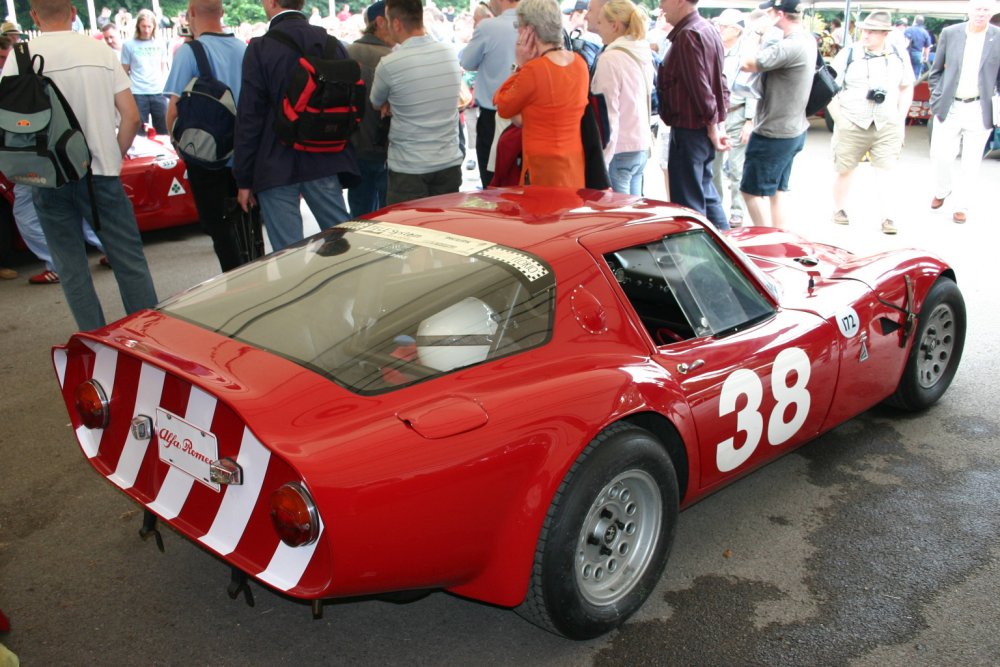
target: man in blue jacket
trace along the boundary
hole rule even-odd
[[[353,185],[359,175],[353,147],[349,146],[337,153],[314,153],[296,150],[279,142],[274,127],[275,119],[287,81],[300,56],[297,52],[277,40],[266,36],[251,39],[245,54],[237,119],[233,171],[237,183],[239,202],[245,211],[258,202],[273,250],[279,250],[302,239],[304,235],[299,199],[304,198],[322,230],[344,221],[349,217],[342,189]],[[309,55],[322,55],[328,36],[324,29],[310,25],[303,11],[304,0],[262,0],[263,9],[270,21],[269,31],[279,31],[289,36]],[[338,41],[337,58],[348,58],[345,48]]]

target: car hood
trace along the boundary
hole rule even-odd
[[[915,279],[919,275],[937,275],[946,268],[941,260],[922,251],[907,249],[894,250],[863,256],[827,244],[811,242],[792,232],[762,228],[746,228],[731,232],[726,237],[749,258],[755,268],[761,271],[769,288],[783,307],[813,312],[825,318],[835,315],[846,304],[854,302],[866,292],[872,292],[880,298],[888,298],[900,306],[904,305],[899,295],[906,274]]]

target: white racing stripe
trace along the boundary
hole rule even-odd
[[[60,387],[64,389],[65,381],[65,377],[67,365],[67,352],[65,348],[57,348],[53,350],[53,362]]]
[[[224,556],[234,551],[241,538],[258,499],[270,458],[270,453],[251,432],[249,428],[245,427],[238,455],[236,460],[243,472],[243,481],[241,485],[227,487],[220,507],[209,531],[198,540]]]
[[[313,543],[304,547],[291,547],[280,541],[266,569],[257,575],[259,579],[280,590],[287,591],[297,586],[305,570],[309,564],[316,548],[322,538],[324,526],[320,517],[320,528],[319,535]]]
[[[160,515],[164,520],[171,520],[178,516],[185,502],[195,480],[192,476],[176,468],[171,466],[154,502],[149,504],[149,509]],[[210,430],[216,406],[216,399],[210,395],[196,387],[192,387],[184,419],[191,424],[197,425],[206,430]]]
[[[243,471],[243,485],[228,487],[210,529],[199,541],[224,556],[232,554],[242,537],[258,499],[270,460],[270,453],[245,426],[237,461]],[[325,529],[321,517],[319,536],[315,542],[305,547],[291,547],[279,541],[266,569],[257,575],[259,579],[280,590],[287,591],[297,586],[310,562]],[[171,466],[155,500],[148,507],[167,521],[179,515],[194,483],[194,477]],[[130,432],[115,470],[108,478],[121,488],[128,489],[134,484],[150,441],[137,441]],[[166,373],[143,362],[136,394],[135,415],[143,414],[153,416],[160,401]],[[113,391],[118,352],[100,344],[84,341],[96,354],[93,378],[98,381],[109,397]],[[184,419],[207,429],[211,427],[217,403],[215,398],[196,387],[192,387]],[[92,459],[98,452],[103,430],[92,430],[81,426],[75,433],[86,455]],[[55,350],[53,356],[60,385],[64,385],[67,361],[66,350]]]
[[[134,484],[151,439],[138,440],[132,435],[130,427],[128,435],[114,473],[107,478],[123,489],[131,488]],[[145,363],[141,366],[133,416],[144,415],[152,418],[159,403],[162,391],[165,374],[162,370]]]

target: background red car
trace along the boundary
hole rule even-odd
[[[187,177],[186,165],[176,154],[167,136],[137,136],[123,162],[121,176],[124,188],[133,205],[139,229],[143,232],[194,223],[198,218]],[[0,224],[14,225],[11,207],[13,200],[13,184],[0,173]]]

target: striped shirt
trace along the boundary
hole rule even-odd
[[[391,171],[409,174],[427,174],[460,164],[464,158],[459,146],[458,100],[462,73],[454,50],[448,45],[436,42],[430,34],[409,37],[391,53],[382,58],[375,71],[370,100],[376,111],[388,100],[392,114],[389,136],[388,166]]]
[[[659,114],[668,126],[689,129],[700,129],[725,120],[728,109],[728,90],[723,72],[724,50],[718,30],[694,10],[678,22],[669,35],[671,46],[660,68],[658,78]]]

